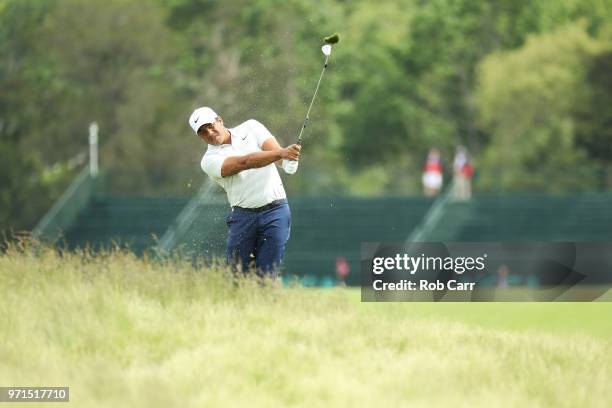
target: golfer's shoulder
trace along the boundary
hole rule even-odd
[[[221,177],[221,167],[226,156],[221,149],[214,149],[218,146],[209,146],[208,150],[204,154],[200,163],[200,166],[204,172],[210,176],[215,177]]]
[[[229,130],[234,135],[243,140],[247,138],[250,140],[256,140],[260,146],[263,139],[264,140],[270,136],[270,133],[264,125],[260,122],[255,119],[250,119],[245,121],[239,125]]]
[[[216,146],[209,145],[209,146],[202,158],[201,162],[201,166],[204,171],[209,172],[206,170],[210,168],[210,166],[214,166],[221,159],[228,155],[224,153],[223,149],[220,149]]]
[[[252,135],[254,135],[260,146],[267,138],[272,136],[269,130],[260,122],[254,119],[249,120],[244,123],[248,124],[249,130]]]
[[[262,126],[261,123],[254,119],[249,119],[232,128],[229,130],[233,133],[240,132],[251,132],[252,130],[258,126]]]

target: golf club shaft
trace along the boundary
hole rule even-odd
[[[305,128],[307,127],[309,119],[309,115],[315,99],[323,76],[328,64],[329,55],[326,55],[324,66],[322,70],[317,84],[315,90],[314,94],[311,101],[308,109],[306,115],[304,122],[299,134],[297,144],[301,145],[302,141],[302,135]]]

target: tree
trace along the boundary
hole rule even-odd
[[[577,141],[576,129],[577,121],[574,112],[581,106],[589,105],[589,87],[586,79],[588,62],[593,60],[602,50],[602,44],[587,33],[584,24],[576,23],[547,34],[535,35],[529,38],[524,46],[517,50],[492,54],[480,64],[477,98],[481,126],[491,137],[481,162],[482,176],[481,183],[484,188],[519,189],[537,189],[541,191],[587,190],[597,187],[597,166]]]
[[[38,36],[40,26],[50,6],[44,2],[23,0],[25,1],[4,1],[0,3],[0,231],[6,233],[10,230],[31,229],[45,209],[49,207],[56,196],[53,192],[64,186],[65,178],[54,183],[45,183],[42,177],[43,165],[38,158],[41,151],[23,148],[23,137],[39,129],[32,103],[40,95],[36,90],[38,86],[46,87],[51,85],[45,68],[33,63],[33,52]]]
[[[101,166],[106,172],[106,184],[111,191],[151,193],[177,189],[180,161],[175,160],[179,154],[189,150],[176,141],[182,130],[178,117],[188,109],[188,101],[180,101],[176,84],[177,71],[174,65],[176,39],[165,25],[165,14],[159,5],[150,2],[140,3],[125,0],[97,1],[64,0],[55,4],[44,20],[38,49],[40,60],[53,70],[55,86],[47,90],[43,99],[35,103],[38,111],[45,112],[45,106],[53,106],[53,118],[46,127],[46,133],[29,139],[30,143],[45,148],[51,143],[61,148],[53,150],[55,160],[64,159],[85,146],[87,125],[94,120],[100,124]]]

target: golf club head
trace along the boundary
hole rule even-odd
[[[322,46],[322,51],[324,55],[328,56],[331,54],[332,46],[330,44],[326,44]]]

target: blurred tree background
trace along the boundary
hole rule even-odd
[[[87,149],[87,126],[94,120],[100,124],[100,156],[107,191],[123,194],[192,194],[206,177],[198,166],[205,147],[186,124],[192,108],[205,104],[214,107],[230,126],[253,117],[263,122],[284,145],[295,141],[323,61],[319,48],[323,36],[338,31],[341,35],[307,129],[300,173],[285,184],[291,192],[307,194],[418,194],[422,164],[429,148],[438,146],[448,169],[456,145],[466,145],[475,159],[478,191],[573,191],[610,189],[612,177],[612,0],[405,0],[373,1],[235,0],[228,2],[213,0],[0,0],[0,230],[31,228],[80,170],[71,163]]]

